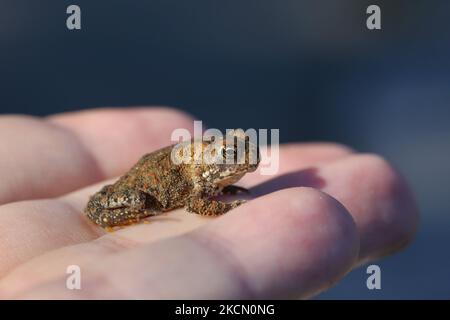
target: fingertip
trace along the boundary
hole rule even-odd
[[[329,288],[350,270],[357,263],[359,252],[359,238],[356,225],[351,215],[341,203],[329,195],[319,190],[308,187],[290,188],[284,196],[291,199],[292,212],[293,216],[290,226],[298,251],[294,265],[300,266],[296,271],[299,283],[303,283],[304,289],[300,297],[309,297]]]
[[[363,244],[361,259],[365,260],[375,258],[394,252],[405,246],[413,240],[419,225],[419,211],[413,194],[400,172],[389,163],[381,156],[374,154],[362,154],[355,157],[352,161],[359,164],[372,178],[371,185],[371,196],[377,199],[377,204],[376,213],[362,218],[368,220],[362,225],[363,232],[367,231],[366,241]]]
[[[247,274],[251,274],[249,284],[256,297],[266,297],[309,296],[328,287],[351,269],[358,257],[359,241],[355,224],[351,216],[339,202],[326,194],[311,188],[290,188],[267,195],[250,202],[224,218],[197,231],[203,233],[209,243],[215,243],[219,239],[227,239],[228,247],[234,248],[234,254],[243,264]]]

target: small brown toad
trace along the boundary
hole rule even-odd
[[[248,137],[233,133],[232,138],[232,145],[227,138],[219,139],[212,137],[208,139],[196,139],[167,147],[145,155],[124,175],[112,185],[107,185],[91,197],[85,210],[88,217],[97,224],[103,227],[110,227],[134,223],[146,217],[157,215],[176,208],[185,207],[187,211],[203,215],[214,216],[223,214],[241,204],[245,200],[237,200],[230,202],[223,202],[212,198],[218,195],[228,193],[235,193],[246,189],[231,185],[243,177],[246,173],[255,171],[258,166],[260,158],[257,146],[249,141]],[[179,163],[186,154],[190,160]],[[204,161],[206,153],[209,161]]]

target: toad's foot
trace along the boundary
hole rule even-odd
[[[102,227],[110,227],[129,224],[137,222],[143,218],[160,214],[162,211],[160,205],[154,197],[140,191],[134,190],[126,190],[118,192],[112,191],[112,186],[105,186],[103,189],[91,197],[85,210],[87,217]]]
[[[239,193],[243,193],[248,194],[251,192],[249,190],[243,187],[232,185],[228,185],[223,188],[220,194],[223,195],[235,195]]]
[[[143,209],[144,210],[135,210],[124,207],[126,208],[108,209],[104,209],[96,213],[95,218],[93,218],[88,214],[89,218],[102,227],[107,228],[117,226],[127,225],[131,224],[136,223],[145,218],[150,216],[154,216],[158,215],[162,213],[162,211],[155,211]]]
[[[216,216],[221,215],[238,206],[246,202],[245,200],[238,200],[230,202],[226,202],[198,197],[191,197],[188,202],[186,206],[186,210],[190,212],[206,216]]]

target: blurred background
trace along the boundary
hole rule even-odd
[[[100,106],[169,105],[185,109],[214,128],[279,128],[281,142],[323,140],[341,142],[359,150],[380,153],[400,169],[412,185],[418,199],[422,215],[422,224],[415,242],[403,252],[379,262],[382,272],[382,290],[368,291],[365,268],[356,269],[334,288],[321,295],[319,299],[346,298],[367,299],[450,298],[450,200],[446,183],[450,182],[450,1],[445,1],[283,0],[152,0],[64,1],[0,0],[0,112],[39,115]],[[82,14],[82,31],[69,31],[66,27],[66,8],[71,4],[80,5]],[[381,6],[382,30],[370,31],[366,28],[366,9],[371,3]]]

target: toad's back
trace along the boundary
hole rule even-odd
[[[185,200],[189,195],[193,187],[191,182],[185,174],[185,167],[182,165],[174,165],[171,159],[171,152],[174,146],[170,146],[160,150],[144,155],[134,167],[127,173],[118,180],[114,185],[115,191],[128,190],[132,189],[142,191],[155,197],[162,205],[165,209],[169,209],[183,205]]]

